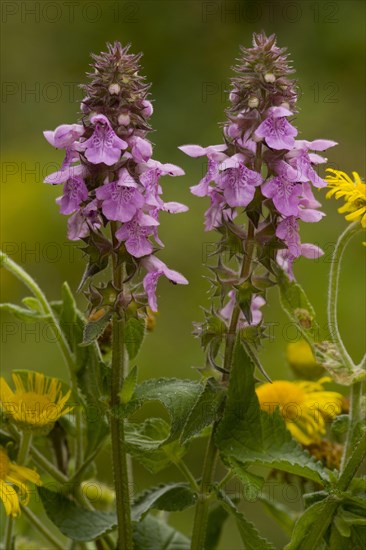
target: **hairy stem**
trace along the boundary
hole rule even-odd
[[[340,334],[338,323],[337,310],[339,283],[341,268],[341,263],[344,252],[349,242],[356,233],[361,230],[361,224],[358,222],[354,222],[346,228],[339,238],[333,253],[329,277],[329,285],[327,311],[328,315],[328,325],[332,341],[336,343],[345,366],[347,367],[350,373],[354,371],[356,367],[346,349]]]
[[[113,467],[116,496],[116,506],[118,525],[118,548],[121,550],[129,550],[133,548],[131,514],[129,488],[129,477],[125,436],[125,422],[123,417],[119,414],[120,400],[120,391],[122,387],[124,379],[127,374],[128,362],[126,357],[125,334],[125,322],[114,312],[112,323],[112,358],[111,397],[110,401],[111,409],[110,419],[112,452]],[[113,284],[118,290],[122,289],[123,283],[123,267],[114,260],[113,267]],[[114,235],[116,230],[115,224],[112,224],[112,235]]]

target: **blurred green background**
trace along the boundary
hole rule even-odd
[[[160,256],[170,266],[184,273],[191,285],[174,287],[164,280],[159,283],[160,308],[156,330],[147,339],[137,361],[141,378],[164,376],[194,378],[198,376],[192,367],[201,365],[203,358],[199,344],[191,335],[192,321],[202,319],[201,306],[208,306],[205,256],[216,236],[203,231],[204,200],[190,195],[189,187],[201,178],[204,168],[200,159],[190,159],[178,151],[177,146],[185,143],[212,144],[221,142],[219,122],[223,121],[232,66],[242,44],[250,46],[252,31],[276,32],[279,46],[287,46],[293,60],[301,90],[297,120],[301,139],[329,138],[339,142],[339,146],[329,151],[329,165],[349,172],[355,170],[365,177],[365,73],[364,69],[365,5],[361,0],[272,2],[147,0],[136,2],[99,1],[51,2],[2,2],[2,137],[1,234],[2,248],[35,277],[50,299],[59,299],[61,282],[67,280],[75,291],[85,265],[80,251],[66,241],[66,218],[59,215],[55,200],[61,190],[42,184],[44,176],[55,170],[62,159],[62,153],[52,149],[43,138],[42,131],[76,121],[82,95],[76,85],[84,81],[90,54],[104,49],[107,41],[131,42],[133,52],[143,51],[143,72],[152,83],[151,91],[155,109],[152,124],[156,132],[150,136],[155,144],[154,159],[182,165],[187,176],[163,181],[166,200],[179,200],[190,206],[190,212],[175,217],[163,214],[160,235],[166,246]],[[12,368],[32,368],[67,379],[59,352],[42,328],[23,325],[4,315],[2,322],[2,372],[7,376]],[[327,216],[321,223],[302,225],[302,242],[315,242],[325,250],[325,257],[315,262],[299,260],[294,271],[316,307],[321,325],[325,328],[325,308],[330,255],[337,237],[346,225],[334,200],[324,202],[324,191],[319,191]],[[342,334],[353,357],[359,361],[364,349],[365,262],[361,238],[356,238],[347,251],[343,271],[339,311]],[[285,361],[286,342],[297,337],[288,327],[274,289],[265,308],[266,321],[273,323],[273,337],[262,351],[263,363],[273,378],[293,377]],[[248,514],[280,548],[286,539],[270,519],[264,518],[257,504],[243,504]],[[24,289],[14,278],[2,272],[2,301],[18,302],[26,295]],[[233,525],[228,522],[221,543],[221,549],[232,550],[242,547]],[[203,448],[198,443],[189,454],[189,464],[198,477],[203,457]],[[172,516],[172,523],[189,534],[192,511]],[[136,473],[139,489],[158,481],[137,466]],[[173,469],[162,474],[159,479],[180,478]],[[109,461],[107,449],[101,460]],[[80,295],[80,308],[86,306]]]

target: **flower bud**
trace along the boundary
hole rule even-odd
[[[119,94],[121,89],[118,83],[112,83],[108,88],[109,93],[112,95],[117,95]]]
[[[131,121],[130,116],[128,112],[124,112],[126,113],[121,113],[118,117],[118,123],[122,126],[127,126],[129,125]]]
[[[142,104],[143,106],[142,113],[146,118],[150,117],[153,113],[153,106],[151,102],[147,100],[143,100]]]
[[[264,80],[268,83],[274,83],[276,79],[275,75],[272,73],[266,73],[264,76]]]
[[[248,102],[248,106],[251,108],[257,108],[259,104],[259,99],[257,97],[253,96],[249,98]]]

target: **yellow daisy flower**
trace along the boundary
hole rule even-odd
[[[326,422],[341,413],[343,400],[342,395],[336,392],[324,390],[323,384],[332,380],[325,376],[316,382],[306,381],[290,381],[280,380],[270,383],[263,384],[256,389],[261,408],[268,413],[273,413],[275,409],[279,408],[288,429],[296,440],[304,445],[319,442],[326,431]]]
[[[37,485],[41,485],[41,480],[37,472],[31,469],[11,462],[5,449],[0,446],[0,498],[3,502],[5,508],[6,514],[16,518],[20,513],[19,496],[12,485],[14,485],[20,489],[22,505],[26,505],[28,503],[30,494],[29,489],[26,483],[29,482],[33,483]]]
[[[12,376],[15,387],[15,392],[10,388],[4,378],[0,378],[0,405],[6,415],[22,430],[35,432],[39,434],[47,434],[52,428],[56,420],[71,411],[73,407],[65,407],[66,404],[71,394],[71,389],[64,395],[62,395],[60,381],[54,378],[46,378],[42,373],[34,372],[29,372],[28,375],[27,385],[24,384],[22,378],[19,374],[13,373]]]
[[[347,213],[345,217],[346,221],[353,221],[360,220],[362,227],[366,228],[366,185],[361,179],[357,172],[352,172],[353,178],[353,181],[345,172],[328,168],[327,170],[330,174],[325,178],[328,183],[329,190],[326,196],[327,199],[335,195],[335,199],[344,198],[345,204],[337,210],[342,213]]]

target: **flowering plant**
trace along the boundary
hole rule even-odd
[[[48,184],[65,186],[58,202],[61,214],[68,215],[68,239],[81,242],[88,263],[79,287],[88,299],[86,315],[79,310],[67,282],[62,286],[62,300],[50,303],[34,279],[3,253],[2,266],[21,280],[34,295],[23,300],[23,305],[2,304],[2,308],[31,323],[37,320],[50,324],[68,368],[69,384],[45,377],[41,372],[13,371],[14,391],[3,377],[0,381],[0,405],[5,418],[0,441],[0,493],[8,519],[5,535],[5,549],[14,547],[14,519],[22,512],[53,548],[64,548],[67,541],[83,549],[92,540],[96,548],[143,549],[177,548],[197,550],[218,548],[221,531],[229,514],[235,519],[244,548],[273,549],[273,544],[264,538],[239,507],[241,491],[248,491],[282,527],[289,538],[286,550],[355,547],[364,535],[364,481],[357,472],[365,456],[362,385],[365,379],[364,364],[355,365],[342,340],[337,321],[337,301],[341,257],[349,241],[365,224],[365,185],[355,172],[354,181],[341,171],[331,169],[324,180],[316,168],[327,161],[320,153],[337,144],[327,139],[299,140],[295,123],[297,90],[286,50],[277,46],[275,35],[254,34],[252,48],[242,48],[235,70],[221,145],[183,145],[179,149],[192,158],[207,157],[207,173],[191,190],[193,195],[210,199],[204,222],[205,231],[217,231],[219,238],[210,260],[211,306],[202,322],[195,324],[194,334],[200,339],[205,356],[199,379],[158,378],[138,382],[137,368],[132,366],[157,311],[157,282],[162,275],[175,284],[188,284],[184,276],[168,267],[157,255],[163,245],[157,233],[161,212],[178,213],[188,210],[183,204],[163,201],[160,177],[184,175],[182,168],[152,159],[153,147],[148,137],[153,109],[145,79],[140,74],[139,58],[117,42],[94,58],[78,121],[43,133],[51,145],[66,152],[61,169],[45,178]],[[300,241],[300,223],[318,223],[324,215],[313,190],[328,187],[327,197],[345,198],[340,211],[352,222],[337,242],[331,264],[328,301],[329,340],[321,340],[315,311],[295,277],[294,263],[299,257],[318,258],[323,254],[318,246]],[[298,380],[271,380],[260,360],[260,351],[268,337],[264,311],[270,299],[268,289],[277,286],[285,312],[301,333],[302,340],[287,346],[288,360]],[[184,478],[133,494],[133,467],[137,462],[154,474],[173,464]],[[263,487],[274,480],[300,487],[303,512],[297,512],[264,494]],[[113,491],[98,482],[100,500],[93,502],[87,490],[97,474],[98,454],[108,448],[114,479]],[[195,507],[191,538],[171,527],[166,516],[155,516],[152,511],[176,512]],[[201,474],[193,475],[184,458],[193,441],[208,441]],[[58,532],[48,528],[29,507],[29,482],[35,484],[46,513]],[[153,416],[142,421],[137,412],[150,401],[158,401],[168,411],[169,420]],[[324,387],[331,382],[350,389],[349,401],[339,389]],[[52,490],[40,478],[56,482]],[[235,479],[241,488],[231,491]]]

